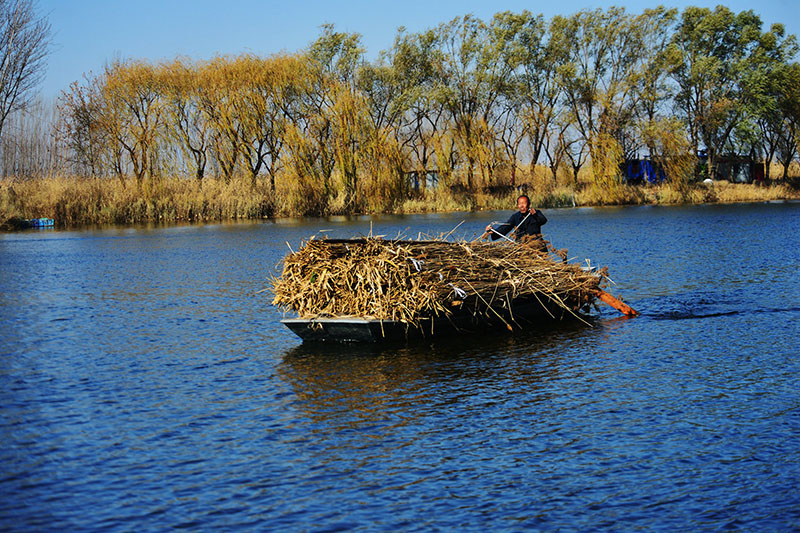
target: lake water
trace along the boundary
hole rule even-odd
[[[106,529],[111,530],[452,530],[704,530],[708,529],[787,530],[800,528],[800,400],[798,345],[800,330],[800,203],[547,210],[546,236],[576,260],[610,268],[612,291],[643,314],[627,320],[608,307],[597,312],[593,325],[565,324],[523,334],[495,333],[384,347],[304,345],[278,322],[281,315],[259,291],[289,247],[320,231],[334,237],[447,232],[463,220],[455,234],[471,238],[487,221],[505,219],[510,212],[272,222],[152,228],[28,232],[0,234],[0,530]]]

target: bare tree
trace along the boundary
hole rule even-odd
[[[46,18],[38,16],[35,11],[35,4],[33,0],[0,0],[0,138],[6,118],[10,113],[25,108],[32,100],[35,95],[34,89],[41,81],[45,73],[47,56],[50,48],[51,27]]]

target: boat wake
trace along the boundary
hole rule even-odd
[[[702,319],[744,315],[784,313],[797,313],[800,309],[796,307],[778,308],[757,306],[755,303],[733,298],[729,295],[718,293],[687,293],[683,294],[659,297],[637,302],[637,307],[641,308],[642,315],[654,320],[681,320]]]

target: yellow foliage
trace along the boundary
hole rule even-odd
[[[690,142],[683,126],[679,120],[672,118],[645,123],[641,128],[641,135],[645,144],[650,150],[652,159],[663,167],[666,175],[673,188],[685,195],[689,194],[688,185],[692,177],[697,159],[694,155]]]
[[[611,135],[607,133],[599,132],[592,137],[590,146],[591,152],[591,163],[595,184],[609,190],[614,189],[619,183],[619,166],[624,158],[622,148],[617,140]]]

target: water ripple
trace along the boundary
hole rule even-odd
[[[611,310],[599,309],[589,325],[569,324],[513,335],[503,332],[387,346],[303,345],[277,322],[281,315],[255,294],[286,247],[320,228],[302,223],[252,224],[0,236],[0,514],[3,530],[99,529],[398,530],[534,530],[707,529],[792,530],[800,527],[798,435],[800,428],[797,345],[800,295],[795,279],[800,260],[797,235],[785,230],[798,215],[797,205],[548,211],[552,240],[611,268],[618,285],[611,289],[643,313],[638,319],[618,319]],[[449,230],[464,217],[470,227],[480,228],[487,216],[462,214],[377,219],[387,235],[412,225]],[[369,232],[369,219],[329,222],[337,237]],[[653,242],[652,227],[670,228],[679,219],[683,230]],[[40,265],[36,279],[15,273]],[[719,230],[735,223],[736,236]]]

